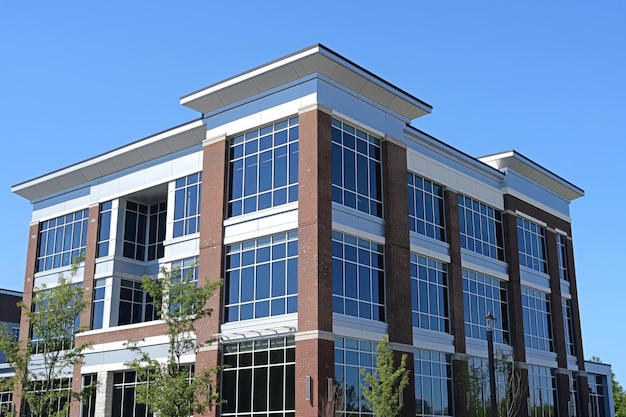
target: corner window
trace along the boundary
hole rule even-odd
[[[194,233],[199,232],[200,220],[201,193],[202,177],[202,173],[196,173],[176,180],[175,185],[175,198],[173,237],[177,237]]]
[[[88,222],[88,209],[78,211],[42,222],[40,226],[39,237],[39,244],[37,262],[37,271],[39,272],[65,266],[71,265],[75,258],[85,252]]]
[[[346,123],[333,119],[332,124],[332,201],[378,217],[383,217],[382,200],[381,146],[380,140]]]
[[[152,298],[147,292],[143,290],[141,282],[122,279],[120,283],[120,290],[118,316],[118,325],[123,325],[146,322],[156,320],[156,311],[154,307]]]
[[[518,245],[519,257],[519,261],[520,265],[524,266],[543,273],[548,273],[546,256],[545,233],[545,228],[537,224],[521,218],[517,218]]]
[[[575,356],[574,333],[572,315],[571,300],[563,298],[562,301],[562,309],[564,324],[565,337],[566,347],[566,351],[568,355]]]
[[[106,283],[106,279],[96,279],[94,283],[93,293],[92,312],[92,324],[91,328],[95,330],[103,328],[104,320],[104,310]]]
[[[500,211],[492,207],[466,196],[458,194],[458,202],[460,229],[460,239],[462,248],[481,254],[497,260],[504,261],[502,215]]]
[[[166,216],[166,203],[164,202],[150,205],[150,206],[131,201],[127,201],[126,205],[124,231],[123,254],[124,257],[134,259],[141,261],[150,261],[164,257],[164,251],[163,242],[165,238]]]
[[[408,172],[409,223],[409,227],[411,231],[445,242],[444,206],[443,193],[443,187],[435,183]]]
[[[298,118],[294,117],[232,138],[230,142],[229,175],[228,216],[231,217],[249,213],[297,201],[298,197],[298,143],[299,133]]]

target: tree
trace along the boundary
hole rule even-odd
[[[407,355],[403,354],[399,365],[396,369],[394,362],[394,354],[389,344],[387,339],[384,335],[382,339],[378,344],[376,352],[376,359],[377,365],[373,374],[366,373],[362,368],[361,373],[365,383],[361,385],[364,398],[370,405],[375,416],[380,417],[394,417],[398,415],[403,405],[400,401],[400,395],[408,384],[409,371],[406,368]]]
[[[74,342],[76,333],[82,331],[78,326],[80,313],[90,305],[83,297],[83,288],[60,275],[57,285],[49,288],[45,285],[34,289],[31,305],[18,303],[30,327],[29,336],[18,342],[5,326],[0,330],[0,350],[5,353],[8,362],[15,371],[15,376],[2,382],[15,390],[22,389],[22,397],[31,415],[42,417],[64,417],[68,414],[71,401],[88,397],[95,388],[95,383],[76,391],[72,389],[71,378],[74,365],[82,361],[85,351],[92,345],[84,344],[77,346]],[[71,271],[73,277],[83,257],[79,257],[74,261]]]
[[[149,276],[144,276],[142,280],[143,288],[152,297],[157,314],[167,323],[168,354],[166,358],[153,358],[148,351],[139,346],[139,341],[129,341],[128,347],[139,354],[139,358],[127,364],[137,372],[138,380],[148,382],[137,386],[137,401],[148,406],[151,412],[156,413],[161,417],[185,417],[195,414],[201,414],[219,401],[219,394],[215,388],[214,376],[222,367],[216,367],[198,372],[192,365],[183,362],[184,355],[196,354],[213,340],[197,341],[196,322],[211,315],[212,310],[206,307],[206,303],[223,282],[217,281],[198,287],[193,278],[197,269],[195,264],[186,275],[179,267],[169,270],[162,268],[160,276],[156,280]]]

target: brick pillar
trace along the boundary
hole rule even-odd
[[[27,251],[23,296],[22,300],[26,308],[30,311],[34,286],[34,277],[36,270],[37,253],[39,233],[39,222],[34,222],[30,224]],[[29,323],[26,316],[22,313],[20,323],[20,339],[21,347],[25,348],[26,342],[30,336]],[[16,407],[16,415],[20,415],[22,405],[22,395],[21,397],[22,386],[18,384],[15,389],[14,394],[13,401]]]
[[[332,216],[331,189],[331,118],[328,112],[316,107],[301,110],[299,117],[299,150],[298,257],[298,335],[296,339],[296,397],[295,401],[296,413],[299,417],[318,417],[320,403],[327,400],[327,380],[334,377],[334,342],[332,336]],[[311,378],[311,400],[306,400],[304,395],[307,377]]]
[[[508,267],[509,278],[508,291],[509,316],[511,319],[509,325],[510,329],[509,333],[510,343],[514,350],[514,359],[519,362],[526,362],[525,354],[524,331],[522,319],[523,315],[521,288],[521,277],[519,265],[519,250],[518,246],[517,217],[512,213],[516,210],[514,206],[515,201],[511,200],[510,195],[504,195],[505,211],[503,214],[503,224],[504,236],[505,256]],[[515,319],[520,317],[520,321]]]
[[[80,321],[80,327],[85,330],[90,329],[92,312],[91,308],[91,304],[93,297],[93,291],[95,268],[95,263],[99,224],[99,203],[89,207],[89,218],[88,222],[86,247],[84,255],[85,256],[83,272],[83,298],[89,307],[81,312]],[[72,390],[79,393],[82,389],[82,380],[81,371],[82,363],[79,362],[74,366],[72,384]],[[70,417],[79,417],[81,412],[82,402],[79,400],[72,400],[70,411]],[[80,343],[77,339],[76,343]]]
[[[460,228],[458,204],[458,194],[450,190],[445,190],[444,195],[444,210],[446,233],[446,239],[449,244],[449,248],[450,263],[448,266],[448,284],[450,327],[450,332],[454,337],[455,352],[461,354],[466,354],[466,343],[464,323],[462,263],[461,261]]]
[[[228,143],[226,137],[220,137],[212,140],[208,140],[203,143],[203,159],[200,236],[198,285],[202,286],[206,283],[222,279],[224,270],[223,225],[226,203]],[[212,338],[215,334],[219,333],[222,316],[223,286],[221,286],[207,302],[207,307],[212,308],[212,316],[203,318],[197,325],[197,335],[198,341],[205,341]],[[196,355],[196,372],[217,366],[222,362],[217,340],[210,345],[204,348]],[[219,415],[218,407],[213,407],[206,415],[215,416]],[[220,380],[218,375],[216,381]]]
[[[563,416],[569,416],[569,403],[570,395],[569,372],[560,369],[556,371],[555,379],[556,379],[557,398],[557,402],[556,406],[558,411],[558,415]]]
[[[578,372],[576,376],[577,380],[578,398],[578,408],[579,413],[578,417],[590,417],[589,410],[589,396],[590,392],[589,389],[588,374],[585,372]]]
[[[412,352],[413,340],[412,328],[411,301],[410,248],[407,172],[407,158],[406,145],[387,136],[382,143],[382,156],[381,163],[382,169],[383,201],[385,225],[385,266],[386,322],[388,323],[389,341],[392,346],[396,345],[402,352],[396,352],[396,359],[398,364],[402,353],[407,353],[407,368],[413,372],[413,356]],[[415,397],[414,378],[410,377],[409,384],[403,394],[405,406],[401,409],[401,415],[406,416],[414,415]]]
[[[453,370],[453,388],[454,392],[453,403],[453,409],[456,416],[463,417],[467,415],[467,410],[468,366],[466,356],[466,341],[464,323],[464,311],[462,265],[460,239],[460,226],[458,204],[458,194],[451,190],[444,190],[444,208],[446,240],[449,244],[449,250],[450,262],[448,266],[448,290],[449,304],[450,332],[454,337],[454,344],[456,355],[453,356],[452,364]]]

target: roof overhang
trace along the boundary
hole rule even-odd
[[[182,97],[179,102],[185,106],[205,114],[271,90],[280,86],[314,74],[320,74],[336,82],[409,120],[415,119],[432,111],[432,106],[400,89],[320,44],[313,46],[246,72]]]
[[[541,166],[516,151],[513,150],[505,152],[477,158],[481,161],[499,170],[504,171],[511,169],[533,180],[560,195],[569,201],[579,198],[583,196],[585,191]]]
[[[12,186],[11,191],[31,201],[39,199],[65,190],[70,189],[108,175],[118,173],[132,167],[202,143],[205,138],[206,129],[202,121],[199,119],[139,140],[125,146],[47,174]]]

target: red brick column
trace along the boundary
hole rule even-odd
[[[410,416],[415,415],[415,393],[413,373],[414,368],[412,347],[413,343],[411,304],[410,246],[407,171],[407,154],[405,145],[390,138],[386,138],[382,143],[382,157],[381,161],[382,171],[384,217],[385,221],[385,266],[386,320],[388,324],[390,345],[399,344],[402,351],[395,351],[395,361],[398,365],[402,354],[407,354],[407,368],[411,374],[409,384],[403,393],[404,406],[401,411],[402,416]]]
[[[34,285],[34,278],[36,265],[39,234],[39,222],[30,223],[29,236],[27,250],[26,264],[23,296],[22,300],[26,309],[30,310],[32,300]],[[22,313],[20,323],[20,341],[24,349],[29,336],[29,323],[26,316]],[[20,415],[22,403],[22,399],[21,392],[22,388],[21,385],[15,388],[13,400],[16,407],[16,415]]]
[[[200,239],[199,268],[199,285],[222,279],[224,270],[223,227],[226,202],[228,140],[224,137],[204,142],[203,157]],[[219,333],[222,315],[223,287],[222,285],[208,301],[207,306],[212,309],[212,315],[201,320],[197,326],[197,337],[199,341],[204,341],[212,338],[214,334]],[[197,354],[196,361],[196,372],[219,365],[221,360],[218,342],[214,341],[212,345]],[[219,415],[219,407],[213,407],[206,415],[215,416]]]
[[[299,116],[299,164],[298,263],[298,336],[296,340],[296,415],[304,417],[317,417],[320,403],[327,400],[326,392],[327,380],[334,377],[334,343],[332,338],[332,229],[331,176],[331,118],[329,114],[316,108],[302,110]],[[307,376],[311,378],[311,400],[306,400],[304,396]]]
[[[90,329],[92,312],[91,308],[91,304],[93,296],[96,251],[99,226],[99,204],[89,206],[89,216],[87,232],[87,238],[83,274],[83,298],[87,303],[88,307],[81,312],[80,321],[80,327],[85,330]],[[75,392],[80,392],[82,388],[81,363],[74,365],[72,384],[72,390]],[[82,403],[78,400],[72,400],[70,411],[70,417],[79,417],[81,412]],[[76,342],[78,345],[79,341],[77,338]]]

